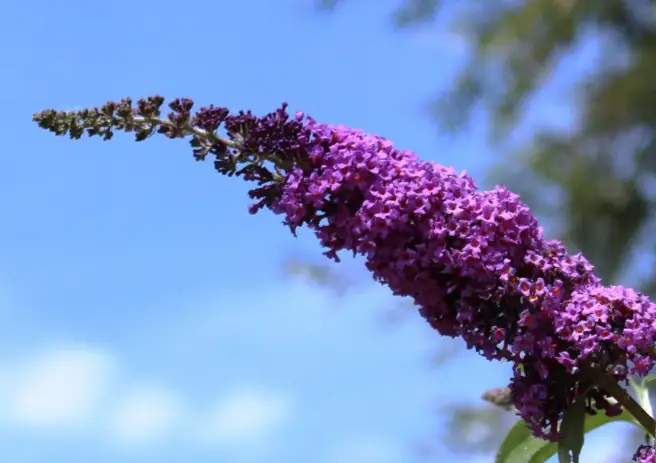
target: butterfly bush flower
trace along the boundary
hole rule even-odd
[[[631,374],[644,375],[655,365],[648,352],[656,339],[656,308],[646,297],[627,288],[603,286],[589,262],[580,254],[569,255],[561,243],[544,239],[542,228],[519,196],[502,187],[481,192],[469,176],[433,162],[421,161],[414,153],[396,148],[390,140],[353,129],[321,123],[301,113],[289,116],[286,105],[262,118],[247,112],[232,114],[225,108],[202,108],[192,116],[192,100],[174,100],[168,120],[158,119],[162,97],[151,97],[132,107],[130,100],[76,113],[60,113],[50,110],[34,116],[41,126],[61,135],[67,133],[78,139],[84,132],[109,138],[115,129],[135,132],[139,141],[157,132],[176,139],[189,135],[196,159],[203,159],[210,153],[220,174],[239,175],[258,184],[249,194],[255,201],[250,210],[253,214],[265,208],[283,217],[283,222],[294,233],[303,225],[314,232],[328,257],[337,261],[342,251],[362,256],[374,279],[389,287],[394,294],[411,298],[423,318],[441,335],[463,338],[467,346],[490,360],[507,360],[515,364],[509,388],[516,410],[537,435],[554,441],[565,410],[575,400],[584,396],[591,414],[601,410],[610,415],[621,412],[620,406],[609,403],[608,392],[597,386],[588,371],[609,372],[621,381]],[[227,132],[227,139],[217,135],[220,126]]]
[[[518,412],[539,436],[555,440],[562,413],[585,387],[575,376],[583,362],[594,362],[625,379],[628,372],[645,375],[654,364],[645,353],[654,341],[654,308],[646,298],[621,287],[603,288],[590,263],[580,255],[569,256],[561,243],[544,240],[536,219],[516,195],[501,187],[480,192],[470,177],[434,163],[419,160],[413,153],[396,149],[388,140],[352,129],[328,126],[307,118],[305,126],[312,132],[313,142],[308,146],[309,167],[292,169],[282,187],[282,195],[269,206],[271,210],[285,217],[285,223],[293,230],[304,224],[314,230],[328,256],[338,260],[338,251],[348,251],[365,256],[367,266],[375,279],[389,286],[396,295],[412,297],[422,316],[442,335],[459,336],[488,359],[507,359],[516,363],[511,388]],[[612,415],[620,412],[619,406],[608,403],[602,390],[587,390],[590,403]]]

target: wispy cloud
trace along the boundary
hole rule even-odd
[[[270,438],[276,430],[290,418],[292,407],[292,400],[281,393],[252,388],[240,388],[220,398],[209,415],[207,421],[202,423],[203,429],[201,436],[205,442],[233,447],[238,446],[259,446]]]
[[[177,394],[159,386],[139,386],[125,394],[120,400],[114,412],[109,416],[108,431],[110,435],[120,443],[128,445],[151,443],[169,435],[175,430],[177,424],[184,420],[184,406],[182,398]]]
[[[3,427],[11,429],[36,430],[47,433],[67,433],[82,440],[91,437],[128,448],[145,445],[156,445],[171,437],[192,446],[228,448],[232,451],[250,451],[254,448],[263,449],[276,430],[291,418],[292,400],[283,393],[275,392],[264,386],[238,387],[195,409],[188,405],[193,391],[176,391],[164,384],[127,377],[120,367],[120,359],[101,349],[87,346],[57,346],[39,352],[30,357],[12,362],[13,368],[5,368],[0,377],[0,390],[3,398],[2,407]]]
[[[43,428],[55,428],[86,425],[95,413],[102,397],[106,392],[115,371],[115,362],[111,355],[99,350],[86,347],[73,346],[71,347],[56,347],[38,354],[10,370],[4,372],[5,400],[6,419],[16,425]]]

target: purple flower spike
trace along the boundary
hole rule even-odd
[[[390,287],[394,294],[411,297],[424,319],[442,335],[462,338],[467,346],[490,360],[506,360],[514,363],[510,394],[516,410],[537,436],[556,441],[558,427],[565,411],[575,401],[584,397],[589,413],[603,412],[612,417],[622,410],[595,381],[594,374],[611,375],[620,382],[630,375],[644,376],[655,366],[650,353],[656,343],[656,306],[643,295],[620,286],[603,287],[592,266],[581,254],[569,255],[561,242],[545,240],[538,222],[518,196],[502,187],[480,192],[470,177],[438,164],[419,160],[412,152],[397,149],[389,140],[357,130],[320,123],[300,112],[290,117],[286,105],[260,118],[249,111],[230,114],[226,108],[209,106],[192,115],[193,102],[187,98],[172,101],[168,120],[160,119],[161,96],[139,100],[135,109],[130,99],[79,112],[44,111],[33,116],[40,126],[58,134],[79,138],[84,134],[111,139],[114,129],[134,132],[139,142],[158,132],[173,139],[190,136],[195,158],[202,160],[209,154],[215,156],[215,170],[224,175],[238,175],[257,184],[248,194],[257,202],[248,209],[253,213],[265,208],[283,216],[284,222],[294,234],[299,226],[306,226],[315,232],[328,257],[337,260],[343,250],[363,257],[374,279]],[[633,461],[654,461],[654,448],[640,448]],[[218,135],[218,129],[227,131],[227,139]]]

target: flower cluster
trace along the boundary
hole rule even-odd
[[[654,447],[647,445],[643,445],[638,448],[632,459],[632,463],[656,463],[656,450]]]
[[[591,413],[600,409],[611,415],[622,411],[607,400],[607,392],[597,386],[589,371],[611,372],[619,380],[630,374],[644,375],[655,365],[648,352],[656,340],[656,306],[639,293],[619,287],[603,287],[589,262],[581,254],[569,255],[561,242],[545,240],[535,217],[515,194],[501,187],[481,192],[470,177],[432,162],[420,161],[414,153],[395,148],[389,140],[352,129],[320,123],[302,114],[288,115],[285,106],[261,118],[246,111],[231,116],[226,108],[202,108],[192,117],[190,100],[175,100],[168,121],[158,120],[160,97],[152,97],[129,111],[123,104],[120,114],[107,110],[78,113],[43,112],[34,116],[41,126],[62,135],[68,131],[76,139],[85,130],[91,135],[106,133],[112,128],[136,127],[137,134],[157,130],[171,137],[191,136],[197,160],[213,153],[217,170],[225,174],[240,173],[259,184],[250,194],[257,202],[250,208],[253,213],[266,208],[281,216],[294,234],[300,225],[314,230],[327,256],[338,261],[341,250],[363,256],[374,279],[390,287],[394,294],[412,298],[420,313],[439,334],[465,339],[467,346],[491,360],[507,360],[515,363],[510,388],[514,406],[536,435],[555,441],[563,413],[573,401],[584,395]],[[217,131],[221,126],[227,133],[227,140],[220,137]]]
[[[365,256],[367,266],[374,278],[390,287],[394,294],[411,297],[424,317],[440,334],[460,337],[488,359],[508,359],[516,364],[511,389],[518,412],[539,436],[554,440],[563,411],[583,392],[592,406],[614,415],[622,410],[606,401],[604,392],[579,376],[582,367],[591,364],[611,369],[617,377],[625,378],[628,372],[645,375],[654,364],[646,352],[655,340],[656,309],[645,297],[620,287],[604,288],[594,273],[591,264],[580,255],[569,256],[561,243],[544,240],[536,219],[516,195],[501,187],[480,192],[470,177],[434,163],[419,160],[413,153],[396,149],[388,140],[352,129],[328,126],[307,118],[306,125],[314,136],[308,152],[310,167],[292,169],[282,188],[283,194],[271,206],[272,211],[284,215],[286,224],[293,230],[304,224],[314,230],[329,257],[335,258],[342,249]]]

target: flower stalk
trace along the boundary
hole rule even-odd
[[[620,385],[614,377],[606,372],[595,372],[595,381],[601,387],[621,405],[625,410],[629,412],[640,425],[652,438],[656,438],[656,422],[652,416]]]

